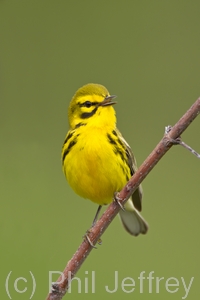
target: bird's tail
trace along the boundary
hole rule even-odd
[[[129,232],[131,235],[136,236],[140,234],[144,234],[147,232],[148,228],[148,224],[136,209],[133,204],[132,199],[129,199],[124,206],[125,210],[120,210],[119,215],[123,225],[127,232]]]

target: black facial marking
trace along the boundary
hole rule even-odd
[[[81,118],[84,119],[88,118],[94,115],[96,112],[98,108],[98,106],[97,106],[90,112],[85,112],[81,114]]]
[[[79,122],[81,123],[76,124],[75,128],[77,129],[78,128],[82,126],[85,126],[87,124],[85,123]]]
[[[99,103],[97,102],[91,102],[87,100],[88,101],[86,101],[82,103],[78,102],[77,105],[78,103],[79,107],[87,107],[88,108],[92,106],[95,106]]]

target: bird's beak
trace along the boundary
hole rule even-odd
[[[98,105],[101,106],[107,106],[112,105],[117,103],[111,100],[117,97],[116,95],[108,95],[110,96],[106,96],[104,100]]]

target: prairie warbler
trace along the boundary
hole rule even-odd
[[[115,96],[110,95],[107,89],[103,86],[99,84],[87,84],[82,87],[76,92],[71,101],[69,107],[68,114],[70,129],[67,134],[62,149],[62,161],[64,173],[68,182],[75,192],[82,197],[91,200],[99,205],[97,212],[99,212],[102,205],[106,205],[112,201],[115,192],[120,191],[136,170],[136,161],[130,147],[116,127],[116,117],[114,108],[113,108]],[[125,229],[132,235],[136,236],[140,233],[145,234],[148,229],[148,225],[140,214],[142,197],[142,189],[140,185],[125,205],[125,210],[120,210],[119,214]],[[97,218],[97,213],[95,219]]]

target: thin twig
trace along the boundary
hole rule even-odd
[[[182,117],[161,140],[152,152],[139,168],[126,185],[117,195],[119,200],[123,206],[131,195],[136,190],[139,185],[167,151],[171,148],[174,143],[186,129],[197,116],[200,112],[200,98],[198,98],[188,111]],[[58,278],[57,282],[52,286],[52,290],[47,297],[46,300],[61,300],[67,291],[69,287],[70,281],[75,275],[78,270],[81,266],[93,248],[87,240],[88,239],[84,239],[80,246],[71,259],[68,263],[64,270],[62,275]],[[120,207],[114,200],[109,206],[102,216],[97,222],[95,226],[89,231],[88,236],[92,244],[95,245],[99,241],[101,236],[114,218],[120,210]]]
[[[180,141],[179,144],[180,145],[187,149],[188,150],[198,158],[200,158],[200,154],[198,153],[188,145],[184,142],[182,141]]]
[[[189,151],[193,154],[198,158],[200,158],[200,154],[197,152],[192,148],[180,139],[182,138],[181,137],[177,138],[177,139],[173,141],[174,145],[176,144],[181,146],[188,150]],[[165,134],[169,133],[171,131],[172,127],[173,126],[169,125],[165,127]]]

